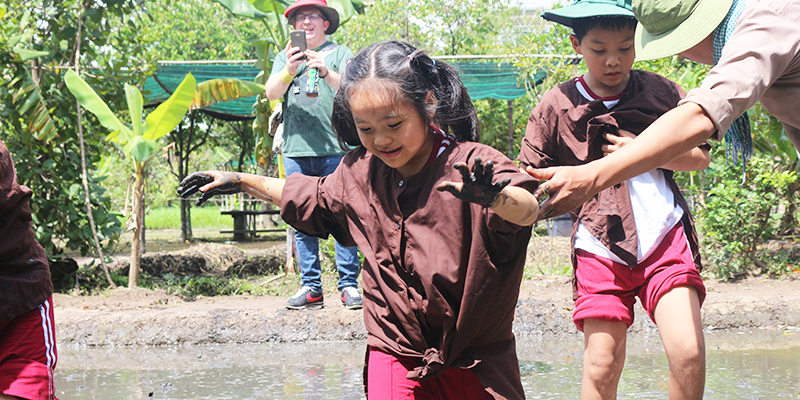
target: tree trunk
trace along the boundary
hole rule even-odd
[[[797,206],[793,200],[794,196],[790,196],[787,200],[786,208],[784,213],[781,218],[779,230],[782,235],[790,236],[794,236],[796,232],[797,228],[797,223],[795,217],[797,210]]]
[[[132,216],[134,220],[133,236],[131,248],[130,265],[128,288],[134,288],[138,286],[138,279],[140,267],[141,253],[141,231],[143,224],[141,217],[143,213],[143,191],[144,187],[143,172],[138,165],[134,185]]]
[[[76,102],[81,163],[81,179],[85,194],[84,200],[87,213],[88,220],[98,257],[106,278],[111,288],[117,289],[116,284],[112,280],[108,266],[106,265],[96,228],[93,216],[90,195],[90,190],[88,182],[88,172],[86,166],[86,157],[85,144],[82,126],[82,109],[79,102]],[[79,63],[82,28],[82,19],[78,17],[78,24],[74,65],[76,74],[80,73]],[[31,70],[37,74],[36,83],[38,86],[38,69]],[[79,3],[79,11],[83,14],[82,3]]]
[[[786,186],[785,191],[784,200],[786,205],[784,213],[781,218],[778,231],[780,235],[793,236],[797,233],[797,222],[795,216],[797,209],[797,193],[800,188],[800,181],[796,181]]]
[[[140,254],[146,254],[146,221],[145,217],[146,211],[146,207],[144,195],[145,190],[145,184],[143,181],[142,188],[142,196],[140,201],[141,205],[140,204],[139,225],[140,247]]]
[[[191,241],[193,237],[191,222],[191,200],[182,198],[180,201],[181,229],[181,241],[186,242]]]

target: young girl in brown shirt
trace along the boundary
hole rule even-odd
[[[215,195],[244,191],[281,206],[283,220],[307,234],[322,237],[332,235],[344,245],[358,245],[365,258],[363,276],[365,324],[368,332],[367,387],[369,399],[459,398],[464,399],[511,399],[524,398],[511,328],[532,224],[539,210],[532,193],[538,184],[501,153],[478,142],[477,115],[455,67],[436,61],[406,43],[393,41],[370,45],[347,65],[334,105],[333,125],[343,145],[355,146],[333,174],[321,178],[292,174],[285,181],[261,176],[217,171],[196,172],[185,179],[178,190],[185,197],[201,190],[200,203]]]

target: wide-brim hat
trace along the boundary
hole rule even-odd
[[[635,40],[635,48],[637,60],[650,60],[674,55],[685,51],[695,46],[711,34],[724,19],[731,7],[733,0],[634,0],[632,5],[634,14],[639,22],[636,29]]]
[[[339,13],[333,8],[328,6],[326,0],[297,0],[294,4],[286,9],[284,15],[288,20],[290,24],[294,24],[296,11],[299,7],[310,6],[318,8],[325,18],[329,23],[329,27],[325,30],[325,34],[332,34],[338,29],[339,23]]]
[[[634,18],[634,14],[631,10],[631,0],[578,0],[569,6],[548,11],[542,14],[542,18],[568,27],[573,28],[575,22],[588,18],[620,16]]]

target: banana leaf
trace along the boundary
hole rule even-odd
[[[232,78],[223,78],[208,80],[197,84],[192,104],[190,108],[192,110],[208,106],[217,102],[234,100],[243,97],[253,96],[264,92],[264,85]]]

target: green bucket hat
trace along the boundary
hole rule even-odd
[[[635,37],[635,49],[638,60],[650,60],[674,55],[686,51],[699,43],[715,30],[724,19],[731,7],[733,0],[633,0],[632,9],[638,21]]]
[[[578,20],[587,18],[615,16],[634,17],[631,7],[631,0],[576,0],[573,5],[548,11],[542,14],[542,18],[572,28],[574,23]]]

